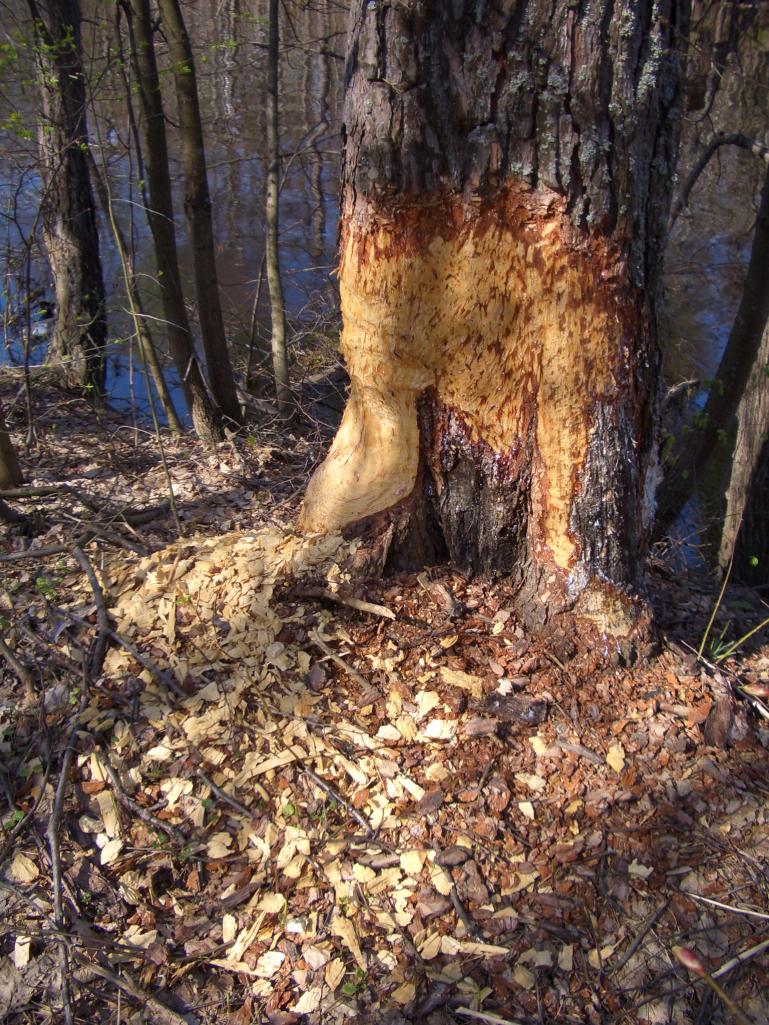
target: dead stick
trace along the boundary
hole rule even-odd
[[[621,970],[628,962],[640,947],[647,935],[660,920],[669,907],[669,901],[666,900],[653,912],[644,920],[638,933],[618,962],[610,967],[610,974],[615,974]]]
[[[339,791],[308,767],[303,765],[302,769],[313,781],[316,785],[344,809],[361,827],[365,829],[369,837],[373,836],[375,832],[370,824],[365,818]]]
[[[59,830],[69,775],[75,750],[74,740],[79,724],[79,712],[68,734],[61,769],[47,831],[47,836],[51,861],[52,883],[52,896],[54,911],[54,921],[58,931],[64,932],[65,926],[62,893],[62,877],[59,842]],[[60,940],[58,947],[61,978],[61,993],[65,1025],[72,1025],[73,1021],[69,985],[69,970],[67,946],[66,942]]]
[[[304,588],[294,589],[293,593],[300,598],[315,598],[346,606],[358,611],[365,612],[393,621],[397,618],[395,613],[387,607],[345,595],[318,587],[308,587]]]
[[[13,651],[1,637],[0,640],[0,652],[10,667],[19,679],[28,694],[34,695],[34,675],[16,656]]]
[[[104,597],[100,584],[90,561],[81,548],[75,546],[73,553],[75,559],[85,574],[92,591],[97,608],[97,634],[91,658],[90,667],[91,676],[95,679],[101,675],[110,629],[109,620]]]
[[[161,1025],[190,1025],[191,1021],[198,1021],[190,1015],[184,1017],[166,1006],[150,993],[139,986],[126,972],[119,975],[106,968],[102,964],[90,960],[77,952],[73,952],[73,958],[78,964],[121,989],[152,1011],[153,1019]]]
[[[157,831],[161,831],[170,837],[181,846],[186,846],[187,839],[181,831],[171,824],[158,819],[131,799],[123,788],[117,773],[109,758],[105,741],[103,737],[97,737],[100,747],[101,763],[111,783],[116,800],[129,811]]]
[[[312,642],[329,658],[349,675],[362,687],[367,688],[368,684],[365,678],[342,658],[322,639],[317,631],[313,631],[310,635]]]
[[[249,819],[254,818],[254,812],[213,783],[207,775],[201,770],[197,770],[196,776],[208,786],[217,798],[226,803]]]

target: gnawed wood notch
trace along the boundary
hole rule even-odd
[[[635,552],[627,550],[633,533],[606,515],[614,504],[640,516],[639,494],[630,508],[625,494],[612,497],[613,490],[633,488],[632,474],[622,472],[625,461],[633,467],[633,417],[649,403],[637,390],[633,366],[646,342],[642,304],[629,287],[622,254],[605,241],[575,231],[557,194],[510,186],[488,200],[469,202],[443,195],[381,207],[343,227],[340,279],[344,323],[343,350],[353,384],[342,424],[327,459],[310,483],[300,521],[304,529],[330,532],[398,507],[433,523],[433,544],[443,543],[458,564],[482,571],[511,572],[525,565],[553,565],[572,600],[594,572],[623,584],[630,579]],[[591,466],[591,450],[611,469],[597,496]],[[425,543],[425,521],[417,529],[420,549]],[[591,530],[584,531],[585,517],[592,517]]]

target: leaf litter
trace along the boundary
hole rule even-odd
[[[100,545],[94,562],[117,636],[80,712],[76,684],[56,662],[44,671],[39,712],[20,709],[7,674],[2,707],[9,835],[25,815],[29,821],[2,853],[0,1011],[9,1022],[26,1020],[28,1002],[58,1007],[49,856],[40,843],[53,802],[58,745],[76,720],[76,751],[61,821],[61,859],[72,949],[78,949],[79,1005],[106,1014],[104,965],[189,1022],[455,1022],[695,1022],[707,993],[674,961],[672,946],[690,947],[713,974],[766,937],[769,814],[763,722],[735,703],[723,747],[706,742],[706,726],[718,700],[713,675],[673,643],[647,664],[627,669],[575,636],[573,655],[523,630],[506,586],[467,580],[448,568],[367,581],[354,571],[356,545],[339,537],[300,537],[289,527],[298,471],[283,476],[285,499],[270,508],[254,500],[254,466],[263,484],[270,457],[241,447],[190,467],[190,441],[169,452],[176,485],[189,499],[207,487],[216,517],[146,555]],[[65,665],[76,665],[96,628],[92,593],[82,573],[67,559],[56,571],[65,596],[44,602],[51,648]],[[753,1021],[766,1020],[768,986],[765,950],[725,974],[729,994]],[[125,1021],[143,1021],[140,1000],[124,993]],[[389,611],[389,616],[323,598],[324,591]],[[213,496],[226,480],[233,516],[222,515]],[[48,750],[31,745],[36,721],[50,737]],[[74,618],[62,628],[56,609],[67,608]],[[123,478],[109,487],[138,494]],[[144,473],[142,502],[154,496]],[[761,683],[760,654],[749,671]]]

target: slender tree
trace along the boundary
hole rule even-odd
[[[81,55],[81,16],[79,0],[27,0],[34,27],[36,68],[42,106],[38,137],[43,192],[42,235],[55,287],[56,308],[49,353],[66,386],[101,392],[104,381],[104,349],[107,333],[102,272],[95,210],[87,162],[88,140],[85,84]]]
[[[457,565],[476,571],[512,574],[523,614],[536,623],[569,606],[617,635],[631,628],[633,603],[626,598],[636,585],[654,506],[653,416],[658,359],[655,306],[674,164],[680,73],[676,42],[686,33],[686,0],[645,0],[632,4],[538,0],[498,3],[354,0],[346,79],[340,281],[344,326],[342,346],[352,380],[350,399],[330,453],[308,487],[300,522],[309,530],[375,530],[388,545],[390,562],[417,565],[448,553]]]
[[[182,159],[185,180],[184,203],[190,226],[199,317],[210,385],[213,396],[222,413],[238,424],[242,419],[225,332],[218,284],[211,203],[193,53],[178,0],[157,0],[169,48],[177,99]]]
[[[698,427],[681,439],[670,458],[671,467],[665,478],[661,489],[656,525],[657,532],[663,534],[670,528],[693,493],[718,445],[731,444],[735,416],[756,362],[769,313],[769,169],[764,180],[750,258],[738,310],[723,354],[704,408],[697,418]],[[768,155],[763,146],[759,155]]]
[[[195,348],[186,306],[178,258],[172,189],[169,167],[164,108],[155,51],[149,0],[131,0],[123,5],[128,16],[131,55],[142,114],[143,154],[149,197],[147,214],[153,238],[157,276],[164,313],[168,343],[180,380],[196,433],[206,444],[213,444],[223,437],[220,416],[211,401]]]
[[[271,345],[273,374],[278,407],[282,415],[287,416],[291,413],[292,405],[289,378],[285,309],[279,259],[279,208],[280,174],[279,100],[279,0],[269,0],[267,99],[267,139],[268,161],[266,199],[266,268],[270,299],[271,319]]]

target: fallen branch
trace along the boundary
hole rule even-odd
[[[352,667],[340,656],[322,639],[317,631],[310,632],[310,638],[314,645],[320,649],[323,653],[344,671],[357,683],[364,688],[368,687],[368,683],[364,677],[356,670]]]
[[[254,812],[213,783],[210,779],[202,770],[198,770],[196,774],[198,778],[208,786],[217,798],[227,804],[250,820],[254,818]]]
[[[31,703],[34,698],[34,673],[18,659],[13,651],[1,637],[0,639],[0,653],[21,683],[24,689],[25,703]]]
[[[97,609],[97,634],[91,656],[89,669],[93,680],[101,675],[110,629],[109,620],[104,597],[100,584],[90,561],[81,548],[76,546],[73,550],[74,558],[85,574],[93,594]]]
[[[316,785],[334,801],[338,804],[364,829],[369,837],[373,836],[375,831],[370,824],[360,812],[337,790],[329,783],[322,778],[306,765],[302,765],[301,768],[313,781]]]
[[[160,1025],[191,1025],[198,1020],[189,1014],[183,1016],[169,1008],[150,993],[139,986],[130,976],[123,972],[119,975],[104,967],[101,963],[92,961],[75,951],[72,956],[75,961],[84,968],[91,971],[106,981],[110,982],[131,996],[151,1011],[151,1019]]]
[[[627,949],[615,965],[612,965],[609,969],[610,974],[616,974],[624,967],[640,947],[648,934],[660,920],[669,907],[669,901],[666,900],[653,912],[644,920],[638,933]]]
[[[345,595],[326,589],[318,587],[305,587],[303,588],[295,588],[292,593],[298,598],[305,598],[320,599],[393,621],[397,618],[395,613],[387,607]]]
[[[52,884],[52,900],[54,912],[54,922],[58,932],[65,933],[65,924],[62,894],[62,874],[59,841],[59,830],[67,788],[68,779],[75,751],[74,737],[80,724],[79,711],[68,733],[56,792],[47,830],[47,837],[51,862]],[[63,1015],[66,1025],[72,1025],[73,1019],[69,986],[69,962],[67,944],[63,938],[57,943],[61,978],[61,992]]]
[[[163,832],[182,847],[186,845],[187,839],[183,833],[174,826],[157,818],[130,798],[123,788],[117,773],[112,765],[108,755],[106,742],[102,736],[97,738],[100,748],[100,760],[105,772],[109,779],[114,793],[115,799],[125,808],[155,830]]]

